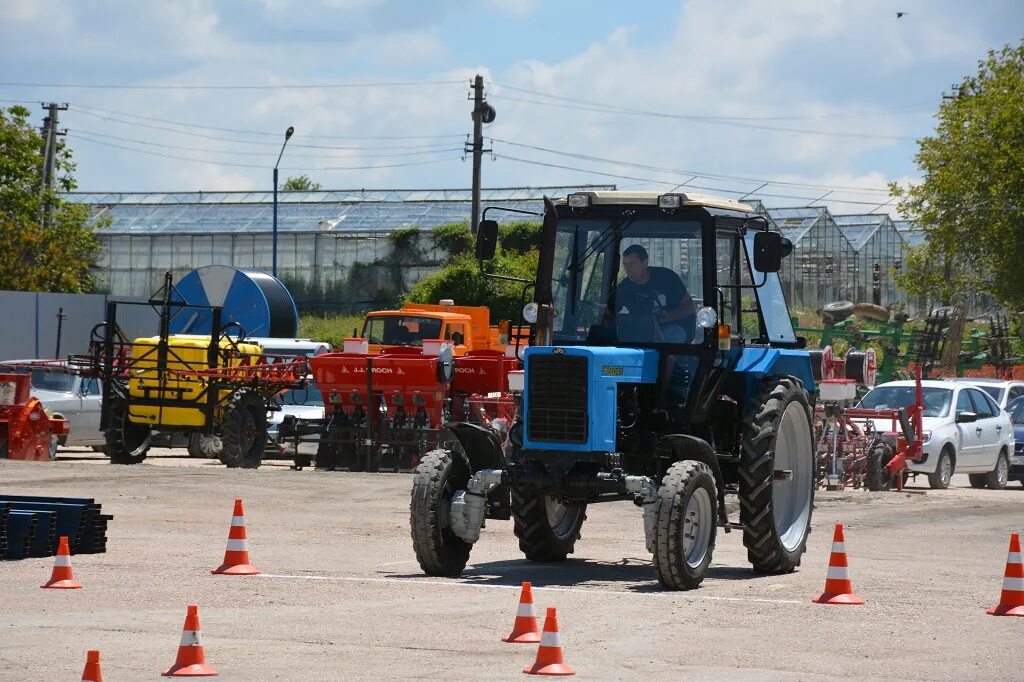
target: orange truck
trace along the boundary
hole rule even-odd
[[[467,306],[455,305],[451,299],[443,299],[437,304],[405,303],[400,310],[374,311],[366,315],[361,335],[369,344],[369,353],[375,355],[387,347],[406,346],[422,347],[424,340],[438,339],[450,342],[453,346],[455,356],[462,356],[472,351],[491,350],[503,352],[510,341],[511,323],[505,320],[491,327],[489,308],[481,306]]]

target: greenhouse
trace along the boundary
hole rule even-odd
[[[849,280],[852,286],[850,300],[857,302],[869,302],[892,308],[906,307],[906,296],[900,293],[895,285],[894,276],[902,268],[905,243],[890,217],[885,214],[862,214],[858,215],[835,215],[833,219],[855,254],[849,274]]]

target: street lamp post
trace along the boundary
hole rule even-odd
[[[288,141],[294,132],[294,127],[289,126],[285,133],[285,138],[278,158],[273,169],[273,217],[272,240],[272,274],[276,279],[277,275],[277,252],[278,222],[277,218],[278,214],[278,167],[286,145]]]

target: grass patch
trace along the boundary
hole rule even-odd
[[[301,315],[299,321],[299,336],[303,338],[309,338],[320,341],[326,341],[339,348],[343,345],[343,339],[353,337],[353,330],[361,331],[364,315],[359,313],[358,315]]]

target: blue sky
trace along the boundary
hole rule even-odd
[[[27,101],[41,120],[40,100],[69,103],[61,118],[77,160],[79,188],[90,191],[270,189],[271,171],[285,128],[297,128],[281,163],[283,177],[304,173],[329,189],[467,187],[471,169],[460,150],[470,125],[467,81],[482,73],[498,119],[485,130],[495,154],[484,161],[484,186],[530,186],[567,183],[614,183],[627,188],[667,189],[675,185],[734,196],[753,191],[771,206],[803,205],[823,194],[836,212],[867,211],[886,201],[885,182],[914,180],[916,139],[929,133],[940,98],[993,48],[1022,39],[1024,4],[1016,0],[774,0],[709,0],[622,2],[570,0],[444,0],[436,2],[393,0],[192,0],[133,2],[90,0],[0,0],[0,99]],[[61,84],[151,86],[155,89],[56,87]],[[268,89],[193,89],[210,86],[276,86]]]

